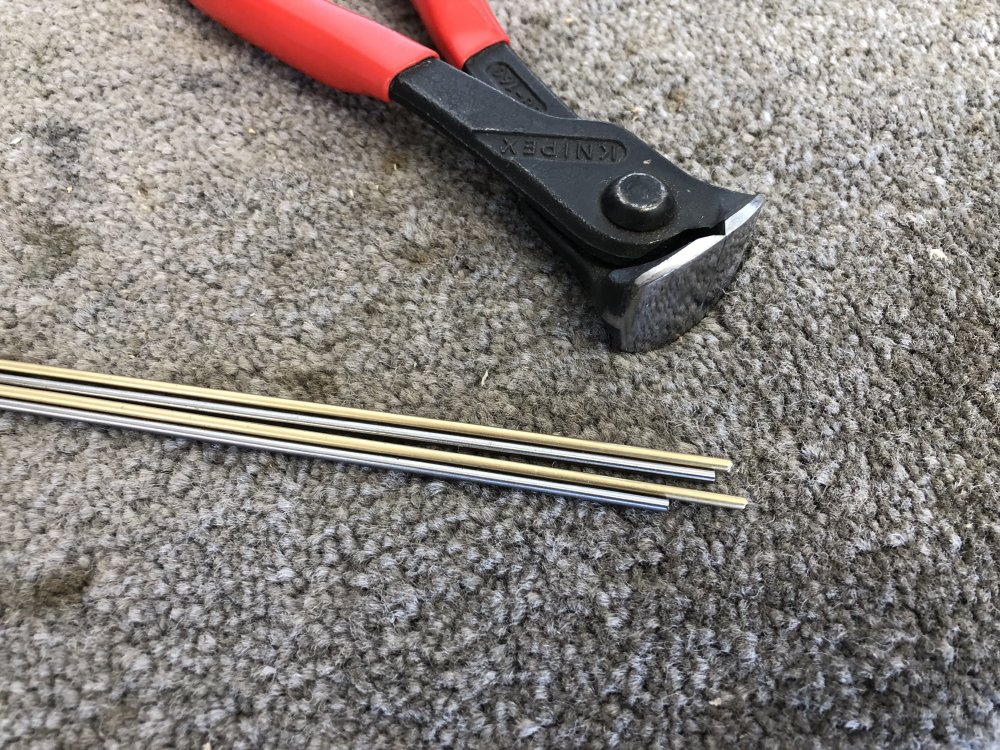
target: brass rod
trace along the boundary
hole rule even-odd
[[[651,511],[666,511],[672,506],[670,500],[569,483],[564,483],[448,465],[323,447],[179,425],[23,401],[0,398],[0,409],[26,414],[77,421],[89,424],[142,431],[153,434],[324,460],[394,471],[517,489]]]
[[[732,461],[728,459],[663,451],[654,449],[501,428],[287,399],[97,373],[0,359],[0,370],[13,373],[149,391],[187,397],[210,399],[249,406],[301,412],[345,419],[366,421],[419,429],[432,430],[574,450],[727,472],[732,470]]]
[[[0,398],[5,398],[89,411],[287,441],[459,466],[531,477],[558,482],[585,483],[591,486],[698,504],[741,510],[748,504],[746,499],[725,494],[674,487],[619,477],[581,472],[533,464],[385,442],[374,441],[337,434],[325,433],[128,403],[15,386],[0,385]]]
[[[311,414],[246,406],[205,399],[197,399],[123,388],[98,386],[93,384],[20,375],[0,371],[0,384],[19,386],[184,410],[249,420],[262,421],[294,427],[316,428],[328,431],[361,434],[370,439],[384,439],[401,440],[518,457],[522,460],[572,463],[623,472],[671,477],[684,480],[714,482],[717,475],[713,470],[632,459],[595,453],[572,451],[532,444],[486,439],[473,436],[408,428],[376,423],[339,419]]]

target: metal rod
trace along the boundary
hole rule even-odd
[[[279,410],[243,406],[219,402],[82,383],[0,373],[0,383],[151,405],[194,410],[199,412],[330,430],[358,433],[384,438],[409,440],[490,452],[524,456],[531,458],[595,466],[621,471],[641,473],[707,482],[715,481],[716,471],[579,451],[572,451],[544,446],[408,428],[368,422],[361,422]]]
[[[160,435],[261,450],[376,468],[532,491],[646,510],[662,511],[670,508],[670,500],[611,490],[602,490],[585,485],[528,478],[507,474],[360,452],[335,449],[165,423],[16,400],[0,398],[0,409],[34,415],[64,419],[105,426],[137,430]]]
[[[186,397],[199,398],[256,407],[300,412],[330,417],[481,437],[613,456],[729,472],[733,463],[728,459],[670,452],[653,449],[449,421],[249,394],[54,367],[0,359],[0,371],[32,376],[89,383],[102,386],[119,387]]]
[[[0,398],[5,398],[176,424],[341,449],[440,463],[569,483],[584,482],[595,487],[724,508],[743,509],[748,502],[743,498],[717,493],[669,486],[619,477],[573,471],[545,466],[399,444],[374,441],[346,436],[218,417],[181,411],[14,386],[0,385]]]

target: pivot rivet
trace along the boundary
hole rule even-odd
[[[601,201],[602,208],[607,218],[622,228],[633,231],[649,231],[660,228],[668,222],[675,209],[675,200],[661,180],[654,176],[646,173],[630,173],[612,182],[604,191]]]

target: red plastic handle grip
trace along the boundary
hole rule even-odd
[[[509,39],[485,0],[412,0],[437,47],[448,62],[459,68],[463,67],[468,59],[487,47],[497,43],[509,43]]]
[[[354,93],[364,94],[388,101],[390,84],[400,72],[426,59],[438,57],[437,53],[402,35],[371,20],[324,0],[190,0],[194,5],[238,35],[299,70],[332,87]]]

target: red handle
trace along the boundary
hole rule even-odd
[[[297,69],[332,87],[354,93],[364,94],[388,101],[390,84],[399,73],[425,59],[438,57],[436,52],[371,20],[340,7],[327,0],[190,0],[194,5],[235,33]]]
[[[509,39],[485,0],[412,0],[437,47],[448,62],[461,69],[468,59],[487,47],[497,43],[509,43]]]

